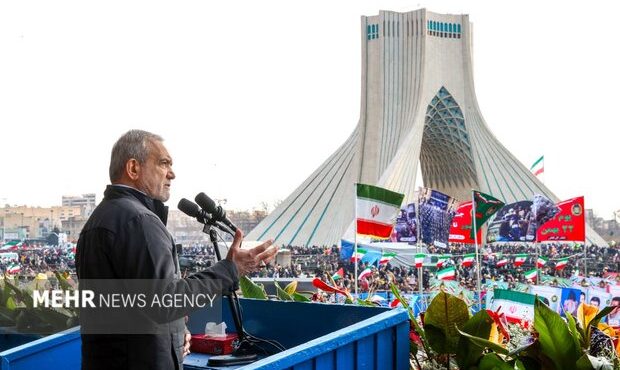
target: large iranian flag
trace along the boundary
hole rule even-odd
[[[536,296],[531,294],[510,290],[499,289],[495,288],[493,292],[493,300],[490,309],[492,311],[498,311],[505,314],[507,320],[514,323],[520,322],[523,320],[528,321],[532,321],[534,317],[534,305]]]
[[[400,208],[404,195],[382,188],[370,185],[362,184],[357,184],[356,214],[357,230],[357,234],[370,236],[376,238],[385,239],[390,237],[397,214],[400,210]]]

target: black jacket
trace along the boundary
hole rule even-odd
[[[193,275],[185,279],[180,279],[179,263],[173,238],[166,229],[167,209],[162,202],[153,199],[134,189],[111,184],[106,189],[103,200],[94,211],[83,228],[77,245],[76,262],[77,273],[80,280],[89,279],[169,279],[174,282],[173,290],[182,292],[219,294],[231,291],[238,281],[236,266],[225,259],[205,271]],[[90,334],[106,326],[104,321],[100,327],[93,330],[88,325],[95,327],[97,323],[82,321],[82,370],[108,369],[149,370],[158,369],[182,369],[182,349],[185,330],[184,320],[177,311],[174,316],[157,317],[152,323],[159,334]]]

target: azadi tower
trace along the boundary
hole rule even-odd
[[[381,186],[405,194],[404,205],[413,202],[417,170],[420,165],[424,185],[441,191],[463,201],[471,199],[471,189],[477,189],[510,203],[520,200],[530,200],[535,193],[544,194],[554,201],[560,200],[546,187],[514,156],[495,137],[483,117],[476,99],[472,66],[472,50],[473,34],[468,15],[436,14],[423,9],[405,13],[380,11],[379,15],[361,18],[362,67],[360,120],[348,139],[262,222],[248,234],[247,240],[263,240],[273,237],[278,245],[336,245],[354,219],[355,182]],[[587,235],[589,242],[601,245],[605,242],[588,226]]]

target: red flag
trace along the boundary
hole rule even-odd
[[[451,224],[448,241],[451,242],[473,244],[475,241],[471,238],[472,216],[471,218],[472,208],[472,202],[470,201],[459,204],[456,211]],[[481,242],[481,230],[478,230],[478,241]]]
[[[584,196],[563,201],[557,204],[561,211],[553,218],[539,227],[537,231],[537,241],[557,240],[585,242],[585,219]]]

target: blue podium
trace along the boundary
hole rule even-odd
[[[244,328],[252,335],[279,342],[287,349],[248,365],[231,368],[240,369],[336,369],[341,370],[364,369],[390,369],[409,370],[409,324],[407,312],[402,309],[391,309],[378,307],[273,301],[241,299]],[[79,326],[63,332],[31,341],[0,352],[1,370],[29,370],[48,369],[79,370],[81,357]],[[195,334],[203,333],[207,321],[214,321],[207,310],[199,310],[192,314],[188,323],[189,330]],[[184,366],[186,370],[207,369],[208,355],[192,353],[185,359]],[[223,304],[222,316],[230,331],[234,326],[227,304]],[[211,369],[226,369],[220,367]]]

